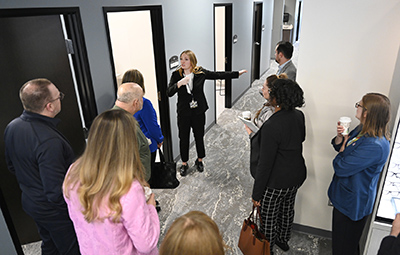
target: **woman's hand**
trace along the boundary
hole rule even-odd
[[[246,130],[249,135],[253,132],[252,131],[245,123],[244,125]]]
[[[163,144],[163,142],[157,144],[158,149],[160,149]]]
[[[153,192],[150,196],[150,197],[147,202],[147,204],[150,204],[154,206],[155,208],[156,206],[156,205],[154,193]]]
[[[190,76],[188,75],[186,76],[185,77],[178,81],[177,86],[179,88],[184,85],[188,84],[190,80]]]
[[[339,151],[339,152],[343,152],[346,146],[347,140],[348,142],[349,136],[347,135],[342,136],[344,137],[344,140],[342,145]]]
[[[397,236],[399,235],[400,231],[400,213],[396,214],[394,221],[393,221],[390,235],[398,237]]]
[[[239,71],[239,76],[243,75],[241,74],[247,73],[247,70],[244,69]]]
[[[345,131],[345,128],[339,124],[341,123],[339,121],[337,124],[337,136],[343,137],[342,133]]]
[[[345,130],[345,128],[339,124],[341,123],[339,121],[337,124],[337,135],[334,142],[335,142],[336,145],[340,144],[342,141],[344,136],[342,134]]]
[[[260,201],[255,201],[253,198],[252,200],[253,204],[255,207],[260,206],[261,206],[261,205]]]

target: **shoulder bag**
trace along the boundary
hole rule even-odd
[[[270,255],[270,244],[263,233],[260,232],[257,223],[257,217],[261,225],[262,223],[260,215],[260,208],[253,205],[253,209],[249,217],[246,219],[244,221],[240,235],[239,240],[238,246],[244,255]],[[256,217],[254,217],[254,212],[256,208],[257,210]]]

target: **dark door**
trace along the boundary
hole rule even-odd
[[[253,29],[253,38],[252,59],[252,63],[251,82],[252,82],[256,79],[260,79],[260,61],[261,43],[262,21],[262,3],[254,3]]]
[[[226,4],[225,7],[225,71],[232,71],[232,4]],[[225,108],[231,108],[232,106],[232,79],[226,79],[225,82]]]
[[[19,88],[27,81],[34,78],[47,78],[51,81],[66,95],[62,103],[61,113],[56,117],[62,120],[58,129],[65,135],[70,142],[76,154],[81,154],[85,144],[85,138],[82,130],[83,125],[74,86],[73,78],[62,27],[60,15],[45,15],[43,16],[5,17],[0,18],[0,72],[2,92],[0,96],[0,107],[2,111],[0,126],[2,135],[7,124],[22,113],[23,109],[19,97]],[[1,135],[0,154],[0,185],[14,226],[21,244],[40,240],[36,227],[32,219],[23,212],[21,204],[21,193],[15,177],[7,169],[4,157],[4,139]]]
[[[229,5],[225,5],[225,25],[226,23],[225,32],[225,69],[227,71],[232,71],[232,6],[230,3]],[[225,94],[225,107],[227,108],[231,108],[232,106],[232,79],[226,79],[225,82],[226,89]]]
[[[215,71],[232,71],[232,4],[214,4],[214,61]],[[216,91],[215,99],[216,111],[215,117],[218,118],[218,115],[221,110],[219,104],[219,100],[224,100],[224,108],[232,108],[232,79],[226,79],[222,80],[215,81]],[[223,38],[224,44],[219,38]],[[224,63],[223,68],[222,67],[222,62]],[[223,55],[223,59],[221,58]]]

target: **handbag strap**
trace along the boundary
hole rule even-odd
[[[158,148],[159,155],[160,159],[160,162],[163,164],[165,164],[165,158],[160,148]]]
[[[255,207],[257,208],[257,214],[256,218],[258,218],[260,222],[260,225],[263,225],[262,218],[261,217],[260,206]],[[254,204],[253,206],[253,212],[254,210]]]
[[[262,226],[263,222],[261,218],[260,206],[254,206],[253,204],[252,210],[249,216],[248,220],[251,220],[252,222],[256,222],[257,218]],[[257,211],[255,218],[254,216],[254,212],[255,208]]]
[[[251,212],[248,218],[248,220],[250,220],[254,222],[254,212],[255,206],[253,205]]]

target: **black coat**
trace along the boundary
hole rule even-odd
[[[207,70],[201,67],[200,69],[201,73],[197,74],[194,74],[193,83],[193,91],[192,89],[193,99],[198,102],[198,107],[193,109],[189,107],[192,100],[192,95],[187,92],[186,86],[182,86],[178,89],[177,85],[178,81],[185,77],[180,75],[178,70],[174,71],[171,77],[167,91],[167,94],[170,98],[178,92],[177,111],[178,117],[190,116],[193,114],[200,114],[205,112],[209,108],[205,97],[204,90],[204,84],[206,79],[211,79],[215,80],[219,79],[238,78],[239,76],[239,72],[215,72]]]
[[[302,185],[306,177],[306,168],[304,159],[302,155],[303,148],[302,145],[305,139],[305,121],[304,114],[298,110],[280,110],[272,115],[263,125],[261,128],[251,140],[251,153],[250,166],[251,174],[255,180],[252,197],[256,201],[260,201],[264,192],[267,187],[278,189],[284,189]]]
[[[383,239],[380,246],[378,253],[378,255],[396,255],[400,254],[400,233],[397,237],[393,236],[388,236]]]
[[[48,117],[35,113],[24,111],[22,115],[11,122],[7,127],[4,134],[5,142],[5,153],[7,165],[9,170],[16,175],[17,180],[22,191],[22,202],[23,208],[31,217],[36,218],[46,217],[46,215],[58,215],[62,213],[67,214],[67,207],[63,197],[62,186],[66,172],[74,159],[74,153],[69,143],[66,139],[56,128],[60,120]]]

